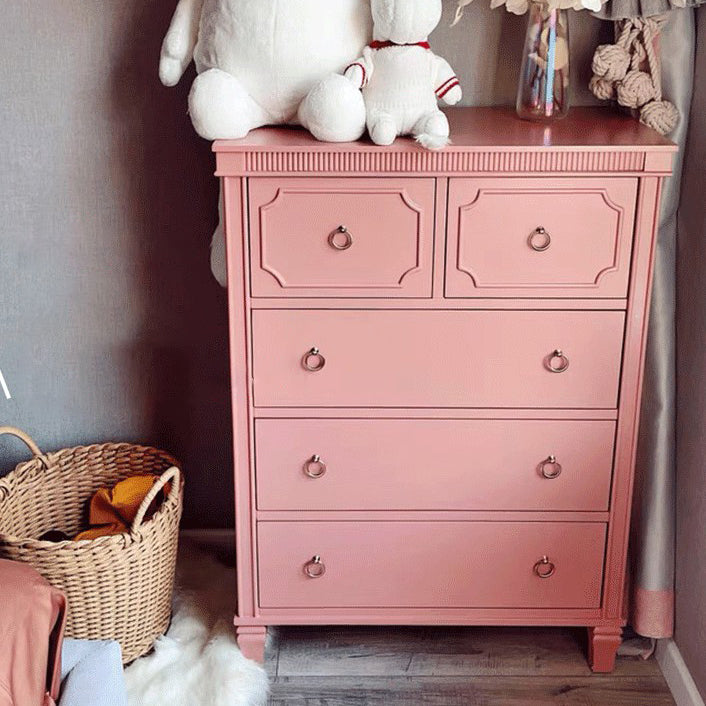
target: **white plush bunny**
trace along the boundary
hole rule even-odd
[[[303,123],[319,140],[346,141],[358,139],[365,129],[365,110],[360,93],[339,74],[369,42],[371,20],[368,0],[179,0],[170,28],[163,42],[160,65],[160,78],[166,86],[175,86],[193,58],[198,74],[189,97],[189,110],[196,132],[208,139],[244,137],[250,130],[263,125],[287,123]]]
[[[447,118],[438,106],[438,99],[452,106],[462,99],[462,91],[458,78],[449,64],[430,50],[428,35],[438,26],[442,13],[442,0],[371,0],[375,40],[365,49],[362,57],[348,67],[345,72],[346,77],[362,89],[366,108],[368,130],[372,140],[378,145],[389,145],[400,135],[412,135],[427,149],[439,149],[449,143],[449,126]]]

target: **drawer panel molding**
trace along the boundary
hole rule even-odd
[[[252,291],[254,297],[355,297],[431,297],[435,186],[433,179],[360,179],[252,179],[249,186],[252,262]]]
[[[600,604],[606,525],[597,523],[387,522],[262,522],[258,524],[259,595],[261,608],[378,608],[382,607],[409,608],[597,608]]]
[[[254,399],[256,407],[385,407],[582,408],[611,409],[617,407],[625,314],[618,311],[359,311],[305,311],[261,310],[253,311],[253,373]]]
[[[535,511],[604,511],[608,509],[616,422],[604,421],[539,420],[377,419],[258,419],[255,423],[255,445],[258,509],[262,511],[354,511],[434,510]]]
[[[506,297],[617,298],[627,296],[637,192],[637,179],[512,179],[488,178],[484,179],[451,179],[449,200],[449,238],[446,289],[448,297]]]

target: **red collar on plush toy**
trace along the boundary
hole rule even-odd
[[[421,47],[427,50],[431,49],[430,45],[428,41],[424,41],[415,43],[407,44],[399,44],[388,40],[386,41],[381,41],[375,40],[369,44],[371,49],[377,50],[386,48],[404,46],[404,47],[417,46]]]

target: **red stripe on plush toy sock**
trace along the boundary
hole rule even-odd
[[[457,76],[453,76],[447,80],[438,87],[435,92],[438,94],[446,88],[448,84],[449,84],[455,81],[458,82]]]
[[[358,62],[354,62],[345,68],[344,74],[351,68],[355,66],[360,66],[362,73],[362,77],[361,88],[365,87],[367,83],[367,72],[365,67],[362,63]]]
[[[447,86],[448,81],[439,88],[436,93],[437,93],[438,98],[442,98],[451,90],[455,87],[460,85],[459,79],[453,79],[451,84]]]

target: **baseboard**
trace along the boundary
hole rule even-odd
[[[671,691],[677,706],[705,706],[702,698],[676,643],[671,639],[657,641],[656,657],[666,681]]]
[[[180,536],[185,539],[204,546],[222,550],[234,549],[235,537],[235,532],[231,529],[188,529],[180,531]]]

